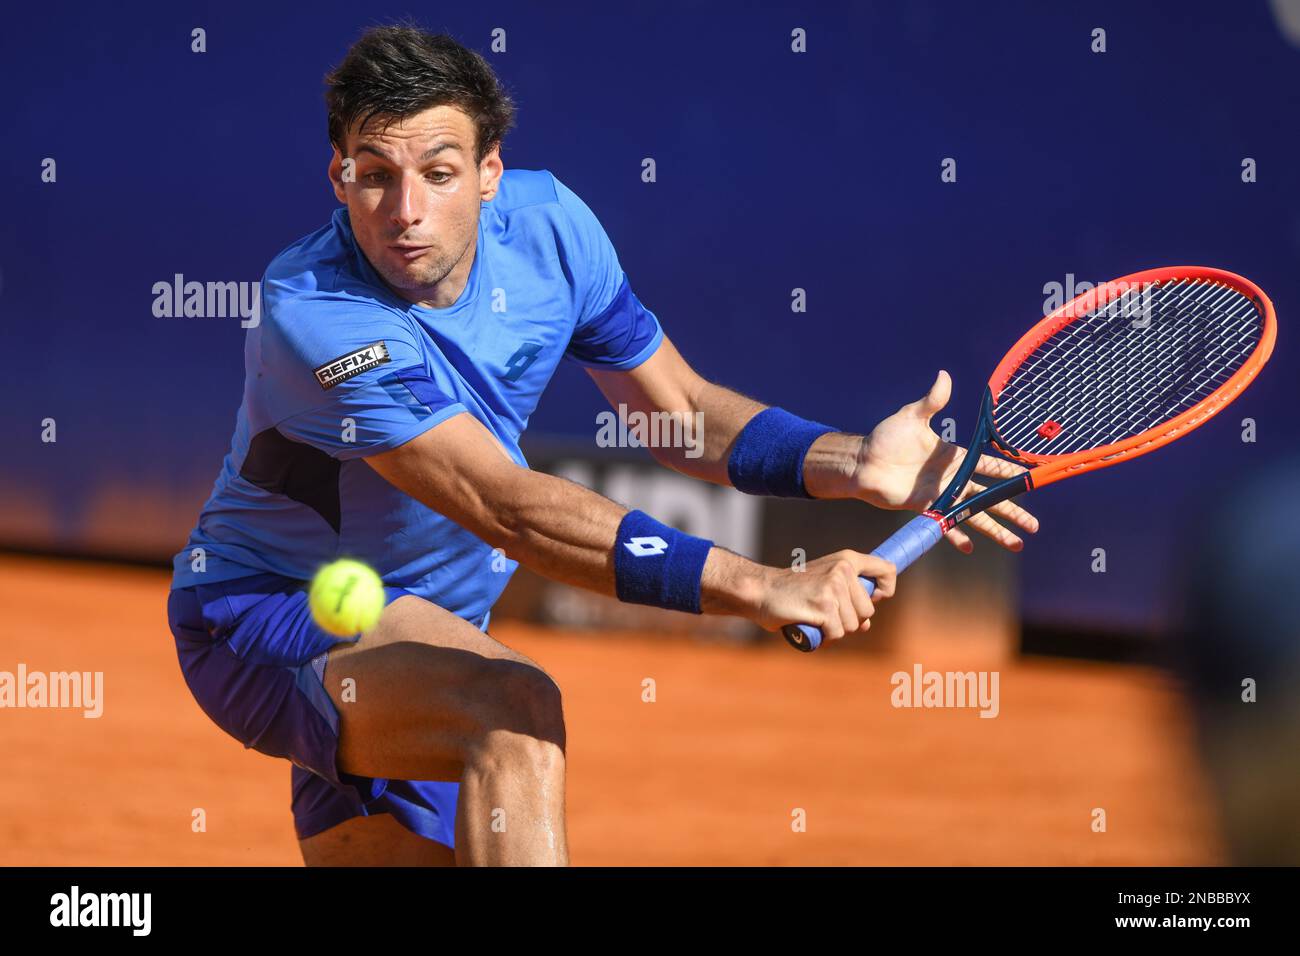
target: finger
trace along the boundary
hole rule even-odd
[[[848,585],[848,591],[847,595],[860,621],[870,617],[874,612],[874,606],[870,596],[860,577],[861,573],[862,562],[856,560],[860,553],[846,550],[840,553],[842,563],[839,567]]]
[[[860,624],[860,619],[855,608],[854,597],[851,588],[862,590],[855,578],[850,585],[850,576],[846,574],[837,578],[837,601],[841,624],[845,635],[856,632]]]
[[[826,605],[826,610],[820,625],[824,640],[840,640],[844,635],[843,623],[835,599],[831,596]]]
[[[1001,478],[1011,478],[1024,473],[1029,469],[1015,463],[989,455],[981,454],[976,469],[976,473],[987,476]]]
[[[1034,516],[1018,505],[1010,501],[1004,501],[996,504],[987,509],[987,513],[1008,520],[1026,532],[1035,533],[1039,527],[1039,522]],[[972,480],[967,485],[962,494],[961,501],[971,497],[985,490],[985,486]],[[972,517],[970,523],[978,525]]]
[[[1034,533],[1039,530],[1039,520],[1023,508],[1011,501],[1003,501],[989,509],[987,513],[1011,522],[1021,529],[1029,533]]]
[[[943,482],[948,483],[960,469],[969,452],[966,448],[955,443],[943,442],[940,447],[947,452]],[[969,483],[964,492],[963,497],[972,493]],[[982,469],[977,467],[974,473],[979,474]],[[981,462],[988,456],[981,455]]]
[[[987,514],[981,513],[968,519],[967,524],[1009,550],[1020,551],[1023,547],[1023,541],[1015,534],[995,521]]]
[[[973,543],[968,535],[959,528],[955,527],[949,530],[945,536],[946,540],[959,551],[965,554],[970,554],[974,549]]]
[[[820,624],[825,639],[838,640],[844,636],[845,632],[841,609],[842,605],[841,595],[838,581],[833,577],[825,580],[819,589],[818,604],[822,620]]]
[[[859,572],[861,576],[869,578],[875,581],[873,592],[873,600],[883,600],[892,597],[895,592],[897,572],[893,564],[880,558],[870,555],[861,555],[865,560],[861,563]]]
[[[849,584],[849,591],[856,615],[859,621],[859,631],[865,630],[869,623],[869,618],[874,614],[874,606],[872,600],[860,579],[855,574]]]
[[[928,393],[922,398],[905,407],[911,410],[919,417],[927,421],[947,404],[951,394],[951,379],[946,371],[940,370]]]

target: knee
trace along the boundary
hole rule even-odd
[[[528,751],[549,744],[564,750],[566,738],[561,691],[553,679],[538,667],[530,663],[507,661],[499,663],[480,699],[491,702],[481,723],[483,743],[489,746],[512,746]]]

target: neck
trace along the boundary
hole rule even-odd
[[[464,291],[476,257],[478,227],[476,223],[468,245],[460,260],[443,278],[433,285],[416,290],[407,290],[393,289],[394,293],[405,300],[419,306],[434,309],[442,309],[454,305]]]

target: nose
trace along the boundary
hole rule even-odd
[[[404,230],[420,223],[423,218],[423,189],[419,176],[403,175],[398,185],[395,203],[391,216],[393,222]]]

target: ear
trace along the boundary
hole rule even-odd
[[[489,201],[493,199],[499,187],[500,179],[504,172],[504,168],[500,155],[500,148],[498,143],[487,155],[479,165],[480,185],[480,195],[481,201]]]
[[[345,186],[343,179],[343,158],[338,148],[334,147],[332,156],[327,169],[327,175],[332,185],[336,197],[340,203],[347,204]]]

